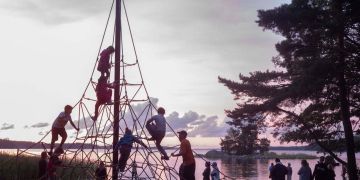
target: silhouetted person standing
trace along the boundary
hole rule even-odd
[[[334,158],[328,155],[328,156],[325,157],[325,161],[324,162],[327,168],[326,175],[328,179],[329,180],[335,180],[336,175],[334,170],[334,166],[337,164],[334,159]]]
[[[325,157],[323,156],[321,156],[318,163],[315,165],[313,173],[313,176],[315,180],[328,180],[327,172],[328,172],[326,164],[323,162],[325,161]]]
[[[288,171],[287,176],[287,180],[291,180],[292,178],[292,168],[290,163],[288,163],[287,170]]]
[[[203,180],[210,180],[210,173],[211,171],[210,166],[210,162],[206,161],[205,164],[205,169],[202,174],[203,176]]]
[[[165,109],[161,107],[159,107],[157,111],[158,113],[158,115],[152,116],[146,123],[146,128],[152,137],[147,140],[155,140],[155,143],[157,148],[162,155],[161,159],[168,160],[169,158],[166,152],[161,145],[161,142],[165,136],[166,130],[166,120],[164,116],[165,112]],[[154,123],[155,121],[155,125]]]
[[[220,172],[217,166],[217,163],[215,162],[214,161],[211,165],[213,169],[211,172],[211,179],[214,180],[220,180]]]
[[[110,59],[111,54],[115,52],[114,48],[113,46],[109,46],[109,47],[103,50],[100,54],[100,58],[98,64],[97,70],[101,72],[101,76],[106,76],[104,77],[108,78],[110,74],[110,70],[111,66]]]
[[[334,170],[334,166],[332,164],[328,164],[327,167],[327,174],[328,180],[335,180],[336,175]]]
[[[308,162],[306,160],[302,160],[301,163],[301,167],[298,172],[299,178],[299,180],[312,180],[312,176],[311,169],[309,166]]]
[[[268,169],[269,169],[269,172],[271,172],[271,170],[274,166],[274,163],[271,163]]]
[[[47,163],[48,165],[47,156],[47,151],[46,153],[45,151],[41,153],[41,159],[39,161],[38,165],[39,169],[38,174],[38,179],[41,180],[46,180],[47,178]]]
[[[275,162],[276,163],[273,168],[271,168],[270,174],[270,178],[273,180],[285,180],[285,177],[288,172],[287,171],[286,165],[285,167],[282,163],[281,163],[279,158],[277,158],[276,157]]]
[[[180,165],[179,174],[181,180],[195,180],[195,168],[196,168],[194,156],[192,152],[191,146],[190,142],[186,139],[187,135],[187,132],[183,130],[183,131],[178,132],[179,136],[179,139],[181,143],[180,146],[180,150],[178,154],[171,153],[173,154],[170,155],[175,156],[182,156],[183,160],[183,163]]]

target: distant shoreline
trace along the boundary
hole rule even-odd
[[[0,139],[0,149],[28,149],[41,150],[45,148],[49,150],[50,146],[48,143],[42,143],[44,144],[28,141],[16,141],[5,139]],[[319,149],[315,148],[312,146],[270,146],[268,151],[319,151]],[[111,146],[106,146],[106,147],[89,144],[75,143],[65,143],[63,147],[66,149],[94,149],[92,148],[101,149],[108,149],[113,147]],[[194,149],[199,150],[203,150],[207,151],[212,150],[219,150],[220,152],[220,147],[197,147],[199,148],[193,147]],[[178,148],[168,147],[164,146],[165,149],[176,149]]]
[[[44,143],[44,146],[40,143],[33,142],[29,141],[16,141],[4,139],[0,139],[0,149],[26,149],[30,147],[32,148],[30,149],[44,149],[45,145],[45,148],[50,148],[50,147],[48,143]],[[272,150],[277,150],[296,151],[317,151],[314,149],[312,149],[307,146],[270,146],[269,148],[270,152]],[[75,149],[79,148],[83,145],[82,149],[87,149],[98,148],[100,149],[105,147],[96,146],[91,144],[74,143],[65,143],[63,148],[68,148]],[[198,150],[207,150],[216,149],[220,150],[220,147],[209,147],[203,148],[205,147],[199,147]],[[167,149],[175,149],[177,148],[172,148],[168,147]]]
[[[290,154],[284,153],[278,154],[274,152],[266,152],[263,154],[240,155],[230,155],[224,152],[219,151],[215,150],[210,150],[204,155],[199,155],[199,156],[211,159],[229,159],[238,160],[257,159],[273,159],[277,158],[284,159],[317,159],[318,157],[314,155],[304,154],[305,153]]]

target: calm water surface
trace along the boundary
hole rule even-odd
[[[274,163],[274,160],[244,160],[240,161],[231,159],[229,160],[215,160],[220,168],[220,170],[229,176],[234,177],[238,179],[251,180],[262,180],[269,179],[269,171],[268,169],[271,163]],[[301,166],[301,159],[282,159],[281,161],[286,167],[288,163],[292,163],[291,164],[293,170],[292,179],[296,180],[300,178],[297,174]],[[289,154],[294,154],[301,153],[313,155],[320,157],[323,154],[318,154],[314,151],[272,151],[278,154],[284,153]],[[202,169],[204,168],[204,164],[202,163],[200,159],[197,159],[197,167],[200,167],[196,170],[197,178],[200,179],[201,177]],[[341,166],[335,167],[336,179],[338,180],[342,180],[341,173]],[[319,161],[316,159],[310,159],[306,161],[308,161],[313,172],[314,165]],[[358,165],[360,163],[360,155],[359,152],[356,156]],[[346,155],[342,153],[341,158],[346,160]]]
[[[237,179],[250,180],[267,180],[269,175],[269,169],[270,164],[274,162],[274,160],[240,160],[230,159],[226,160],[214,159],[206,159],[212,162],[217,162],[219,168],[221,172],[229,176]],[[297,173],[300,168],[301,164],[301,159],[285,159],[281,160],[284,165],[291,163],[292,168],[293,172],[292,178],[296,180],[298,177]],[[202,173],[205,168],[205,161],[200,158],[196,158],[196,179],[202,179]],[[272,151],[279,154],[283,153],[290,154],[303,153],[312,155],[321,156],[321,154],[318,154],[314,151]],[[341,166],[335,167],[336,179],[341,179]],[[317,159],[311,159],[306,161],[308,161],[312,170],[317,162]],[[194,149],[199,154],[205,154],[210,149]],[[171,158],[169,161],[169,164],[175,164],[175,158]],[[41,150],[30,150],[36,154],[40,154]],[[360,154],[356,154],[358,164],[360,164]],[[341,158],[346,160],[346,155],[342,153]],[[12,152],[16,152],[16,150],[1,150],[3,151]],[[176,165],[176,169],[178,169],[178,165]],[[171,153],[172,151],[167,152]]]

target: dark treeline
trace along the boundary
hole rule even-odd
[[[0,149],[26,149],[31,147],[31,149],[43,149],[44,147],[48,149],[50,148],[50,144],[44,144],[26,141],[15,141],[4,139],[0,139]],[[92,149],[93,147],[100,148],[101,148],[90,144],[74,143],[65,143],[64,146],[64,148],[69,149],[67,148],[76,149],[83,147],[83,149]],[[101,147],[103,148],[105,147]]]

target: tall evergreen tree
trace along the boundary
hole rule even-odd
[[[293,0],[292,2],[270,10],[259,10],[257,23],[266,30],[270,30],[282,36],[286,39],[276,44],[276,49],[280,54],[272,60],[283,71],[258,71],[246,76],[240,74],[240,82],[236,82],[222,78],[218,80],[229,88],[236,97],[241,100],[237,108],[228,113],[239,118],[246,118],[260,113],[267,117],[276,128],[274,135],[282,141],[290,141],[311,143],[315,142],[327,152],[340,162],[347,165],[350,180],[357,180],[356,169],[355,148],[353,134],[353,128],[358,128],[360,99],[360,2],[356,0]],[[346,140],[347,162],[338,158],[331,148],[322,142],[342,139]]]

